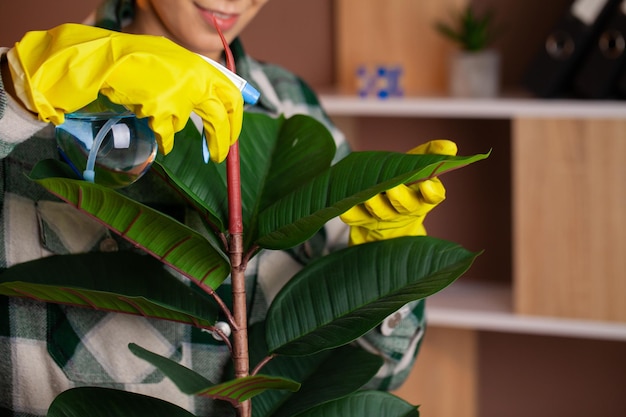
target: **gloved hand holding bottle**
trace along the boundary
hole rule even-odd
[[[58,125],[64,122],[64,115],[75,111],[95,100],[99,92],[106,95],[112,102],[123,105],[139,117],[148,117],[150,126],[154,132],[161,152],[166,155],[173,148],[174,134],[184,128],[192,111],[202,118],[211,159],[219,163],[225,159],[229,149],[240,135],[243,113],[243,101],[241,92],[224,74],[197,55],[163,37],[126,34],[78,24],[64,24],[50,30],[29,32],[8,52],[8,59],[16,94],[26,107],[44,121]]]
[[[355,206],[340,216],[341,220],[350,226],[350,245],[352,245],[404,236],[412,236],[427,235],[423,223],[426,215],[434,208],[445,199],[445,188],[439,179],[435,177],[409,186],[402,184],[377,195],[363,203]],[[410,150],[408,154],[425,154],[456,155],[457,147],[454,142],[447,140],[433,140]]]

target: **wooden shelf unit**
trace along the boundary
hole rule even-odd
[[[566,99],[545,100],[512,95],[489,99],[452,98],[441,95],[425,96],[410,96],[386,99],[364,98],[353,95],[321,91],[320,95],[320,101],[327,112],[334,117],[405,117],[426,118],[437,117],[449,119],[467,118],[476,119],[512,119],[525,117],[557,119],[566,118],[589,119],[626,119],[626,101],[597,101]]]

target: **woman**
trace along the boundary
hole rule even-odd
[[[212,406],[210,401],[186,396],[150,366],[132,356],[126,347],[129,341],[142,340],[142,346],[177,360],[214,381],[219,380],[228,357],[227,349],[210,335],[185,326],[120,314],[110,314],[19,299],[1,297],[0,302],[0,357],[5,358],[0,364],[0,415],[45,415],[52,398],[72,386],[91,385],[107,386],[152,395],[177,404],[195,413],[207,415]],[[0,90],[0,152],[3,159],[3,179],[0,246],[1,268],[52,254],[126,249],[126,243],[89,219],[53,199],[48,193],[30,182],[24,176],[38,160],[58,157],[50,123],[58,113],[55,109],[43,118],[44,105],[27,102],[15,89],[16,70],[10,71],[11,53],[4,47],[2,54],[2,84]],[[232,49],[238,73],[262,92],[259,102],[246,110],[266,113],[271,115],[305,113],[318,119],[329,128],[337,144],[337,159],[347,155],[348,147],[343,137],[330,122],[309,87],[296,76],[279,67],[260,63],[246,55],[237,37],[268,0],[108,0],[101,5],[91,18],[90,24],[131,34],[160,35],[191,51],[222,61],[223,47],[213,22],[217,21]],[[420,343],[423,325],[423,302],[401,311],[362,341],[368,348],[381,354],[387,361],[374,383],[383,388],[393,387],[407,375]],[[150,118],[160,140],[161,150],[168,151],[167,138],[181,127],[160,123],[161,85],[145,82],[157,70],[151,65],[125,68],[119,61],[110,62],[111,67],[118,66],[135,87],[154,97],[156,105],[151,108],[142,102],[123,103]],[[298,257],[278,251],[260,253],[248,267],[247,278],[265,292],[275,293],[276,271],[294,271],[316,253],[304,249]],[[205,125],[221,126],[209,143],[229,143],[239,130],[241,115],[236,91],[222,83],[217,96],[229,118],[217,120],[209,111],[202,114]],[[170,207],[175,214],[183,204],[177,197],[149,174],[123,191],[148,204]],[[338,220],[323,235],[326,249],[346,244],[346,229]],[[193,94],[194,79],[181,83],[175,97]],[[253,321],[263,317],[267,301],[260,299],[252,308]],[[180,59],[193,59],[177,50],[169,65],[178,66]],[[211,73],[207,82],[222,82],[218,75]],[[72,75],[61,72],[59,84]],[[22,51],[25,59],[33,55],[29,51]],[[87,103],[71,103],[77,108]],[[178,118],[187,119],[182,110]],[[215,160],[223,160],[223,152]]]

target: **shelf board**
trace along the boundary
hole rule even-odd
[[[429,297],[426,304],[427,321],[429,326],[461,328],[477,330],[529,334],[622,341],[626,341],[626,323],[608,322],[521,315],[513,314],[511,287],[506,284],[483,282],[471,279],[461,279],[440,292]]]
[[[346,95],[321,92],[320,97],[321,104],[330,116],[428,117],[496,119],[510,119],[516,117],[585,118],[626,118],[626,101],[610,101],[562,99],[539,99],[523,97],[506,97],[490,99],[471,99],[444,97],[406,97],[382,99],[370,98],[363,98],[353,95]]]

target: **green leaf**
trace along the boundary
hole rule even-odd
[[[154,353],[134,343],[128,345],[130,351],[136,356],[152,364],[171,380],[178,388],[182,392],[189,395],[195,394],[215,384],[196,372],[166,357]]]
[[[84,181],[61,178],[41,178],[41,172],[47,172],[47,165],[59,162],[49,160],[40,162],[30,176],[51,192],[79,210],[99,220],[113,231],[141,248],[161,261],[201,284],[216,289],[230,273],[229,263],[220,252],[216,250],[206,238],[192,229],[153,209],[124,196],[109,188]]]
[[[493,20],[493,12],[490,10],[481,15],[475,13],[472,6],[468,5],[463,11],[455,14],[451,17],[451,23],[440,22],[436,22],[435,28],[440,34],[456,43],[464,50],[475,52],[485,49],[494,39],[498,34],[498,30],[494,29]]]
[[[214,386],[196,394],[233,402],[242,402],[252,398],[268,390],[281,390],[296,391],[300,388],[300,384],[294,381],[284,378],[257,374],[257,375],[234,379]]]
[[[299,357],[277,356],[262,367],[263,374],[285,377],[302,383],[299,391],[293,393],[274,390],[265,392],[253,399],[253,417],[271,417],[291,416],[317,405],[349,394],[359,389],[368,382],[378,371],[384,362],[379,355],[369,353],[358,347],[349,345],[333,350],[327,350],[311,355]],[[265,339],[265,322],[260,322],[250,327],[249,334],[250,362],[257,363],[269,355]]]
[[[256,242],[260,247],[272,249],[285,249],[293,247],[305,241],[316,233],[326,222],[379,193],[400,184],[417,182],[472,163],[486,158],[489,155],[483,154],[467,157],[454,157],[439,155],[414,155],[390,152],[354,152],[326,171],[313,178],[295,191],[280,200],[261,213],[259,220],[260,230]]]
[[[273,118],[263,114],[245,113],[242,132],[239,141],[243,221],[246,241],[244,245],[247,250],[256,233],[258,213],[277,200],[298,188],[306,181],[329,168],[336,149],[331,135],[322,124],[309,116],[296,115],[287,119],[283,117]],[[189,195],[196,206],[206,213],[219,230],[226,233],[225,226],[228,220],[228,212],[226,186],[226,164],[203,163],[201,156],[201,137],[193,125],[184,140],[178,141],[173,151],[165,157],[159,157],[156,162],[175,185]]]
[[[134,393],[106,388],[86,387],[81,387],[64,391],[55,398],[48,410],[47,417],[82,417],[87,416],[96,417],[194,417],[194,415],[178,406],[156,398]]]
[[[305,355],[346,344],[361,336],[379,324],[383,319],[411,301],[424,298],[448,286],[468,269],[478,254],[470,252],[456,244],[426,236],[399,238],[353,246],[316,260],[298,273],[286,284],[273,301],[267,316],[267,344],[271,352],[288,355]]]
[[[360,348],[352,346],[345,346],[335,350],[321,352],[314,355],[303,357],[293,357],[281,356],[274,358],[263,371],[270,374],[278,373],[302,382],[302,388],[296,393],[269,392],[255,399],[253,411],[254,416],[290,417],[321,404],[350,394],[358,390],[374,376],[383,364],[383,360],[380,356],[369,353]]]
[[[303,115],[296,115],[283,121],[277,138],[272,145],[271,160],[265,174],[266,178],[259,210],[263,210],[281,198],[299,187],[308,180],[329,168],[336,150],[334,140],[326,128],[320,123],[311,117]],[[259,153],[263,152],[264,147],[259,147],[255,138],[261,135],[261,130],[255,135],[249,138],[244,136],[245,144],[249,142],[256,144],[252,154],[244,159],[245,166],[254,165]],[[243,178],[247,180],[251,177],[247,175]]]
[[[115,253],[92,253],[76,255],[62,255],[47,257],[13,266],[0,273],[0,294],[11,296],[27,297],[43,301],[97,309],[107,311],[120,312],[185,323],[201,327],[211,326],[217,318],[218,307],[211,298],[192,289],[164,270],[162,264],[150,257],[129,252],[117,252]]]
[[[228,212],[226,178],[225,163],[218,165],[214,163],[204,163],[202,151],[202,139],[201,134],[190,119],[185,128],[176,135],[176,145],[168,155],[164,156],[159,153],[154,164],[151,169],[155,170],[179,189],[188,198],[190,203],[212,223],[218,231],[225,232],[228,218]]]
[[[244,238],[244,244],[247,249],[256,239],[262,218],[259,218],[259,213],[279,199],[299,188],[309,179],[327,170],[330,166],[336,150],[333,138],[328,131],[321,123],[309,116],[301,115],[292,116],[288,119],[281,118],[267,120],[267,116],[253,115],[267,123],[280,123],[277,134],[267,134],[271,131],[259,124],[259,128],[255,130],[250,129],[241,137],[242,157],[241,164],[242,192],[246,195],[260,189],[260,194],[255,198],[251,194],[249,198],[244,197],[245,206],[254,208],[243,213],[251,219]],[[267,154],[265,158],[259,156]]]
[[[129,349],[137,356],[149,362],[163,372],[184,394],[205,396],[216,399],[228,401],[234,404],[245,401],[270,389],[297,391],[301,387],[299,383],[285,378],[263,375],[257,375],[240,378],[218,384],[213,384],[206,378],[170,359],[151,352],[135,344],[130,344]]]
[[[306,412],[297,415],[297,417],[317,417],[321,416],[330,417],[419,417],[419,413],[418,408],[391,394],[379,391],[362,391],[346,397],[321,405]]]
[[[68,164],[55,160],[44,160],[39,162],[31,172],[30,177],[31,180],[36,180],[54,177],[72,179],[81,179],[73,169]]]

